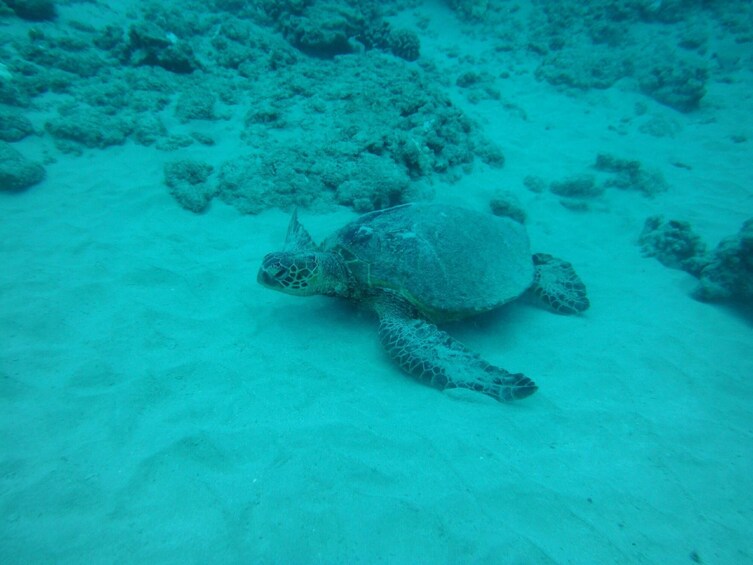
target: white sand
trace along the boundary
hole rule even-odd
[[[588,285],[593,307],[582,317],[560,317],[521,303],[448,329],[495,364],[531,375],[541,388],[535,396],[510,406],[467,395],[440,394],[403,376],[379,349],[372,317],[325,298],[298,299],[269,292],[255,283],[260,257],[281,243],[288,218],[281,211],[246,217],[216,201],[207,215],[193,215],[178,207],[161,183],[163,160],[175,157],[133,145],[62,158],[48,167],[48,181],[20,195],[0,194],[0,418],[2,466],[0,562],[7,563],[372,563],[689,563],[694,550],[704,563],[741,563],[753,561],[753,340],[751,321],[725,308],[692,300],[693,279],[642,257],[635,242],[646,216],[656,213],[689,220],[710,243],[736,231],[753,208],[751,143],[732,144],[729,134],[751,132],[750,74],[735,85],[713,85],[700,112],[685,117],[624,89],[567,97],[526,75],[513,77],[503,95],[526,111],[527,122],[490,101],[466,108],[505,150],[508,166],[496,172],[480,166],[457,185],[435,187],[441,198],[480,208],[496,187],[517,190],[529,214],[529,231],[536,248],[571,259]],[[586,214],[565,210],[552,194],[532,194],[521,187],[527,173],[553,179],[580,172],[593,162],[596,148],[662,169],[672,188],[654,199],[612,189]],[[633,105],[639,98],[649,106],[649,115],[666,114],[683,126],[676,138],[655,138],[639,133]],[[354,215],[345,210],[325,215],[302,214],[304,221],[319,238]],[[671,166],[677,160],[692,166],[690,171]]]

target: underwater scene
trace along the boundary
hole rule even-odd
[[[0,0],[0,564],[736,564],[753,563],[753,0],[124,0]]]

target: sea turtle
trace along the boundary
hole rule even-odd
[[[524,398],[538,390],[536,384],[522,373],[511,373],[485,361],[434,324],[467,317],[494,309],[528,292],[556,312],[570,314],[582,312],[590,306],[585,287],[570,263],[542,253],[530,254],[528,237],[523,226],[513,220],[449,205],[426,203],[411,203],[368,213],[349,223],[317,246],[293,212],[283,250],[266,255],[258,273],[257,282],[268,288],[294,295],[326,295],[344,298],[373,310],[379,317],[379,338],[387,353],[407,372],[422,381],[439,389],[466,388],[486,394],[500,401]]]

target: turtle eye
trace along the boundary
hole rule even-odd
[[[289,270],[281,266],[278,266],[275,271],[272,275],[275,279],[282,279],[286,277],[284,276],[287,276],[288,271]]]

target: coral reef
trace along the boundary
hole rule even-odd
[[[283,34],[290,43],[308,55],[325,58],[331,58],[338,55],[354,52],[355,46],[350,42],[350,38],[361,35],[365,27],[363,15],[356,9],[350,6],[331,3],[317,3],[306,7],[301,14],[290,14],[279,21]]]
[[[214,168],[209,164],[193,160],[184,159],[167,163],[164,168],[164,178],[170,192],[182,207],[192,212],[201,213],[207,209],[216,191],[207,181]]]
[[[485,16],[489,7],[489,0],[449,0],[450,7],[459,13],[464,18],[472,20],[479,20]]]
[[[551,51],[546,54],[536,71],[536,77],[541,80],[545,80],[553,85],[587,90],[592,88],[607,89],[620,79],[632,73],[632,63],[629,57],[621,56],[605,46],[579,45]]]
[[[34,129],[29,119],[19,112],[0,108],[0,140],[11,142],[18,141],[33,133]]]
[[[63,107],[61,115],[49,119],[45,125],[46,130],[55,138],[56,144],[60,150],[69,153],[82,153],[82,147],[95,148],[103,148],[113,145],[123,144],[128,136],[133,130],[132,122],[128,118],[118,115],[112,116],[93,107]]]
[[[597,155],[594,165],[595,170],[612,174],[613,176],[604,183],[605,187],[614,187],[625,190],[634,190],[640,192],[646,196],[653,196],[668,189],[668,184],[659,170],[647,169],[638,161],[620,158],[610,154],[601,153]]]
[[[355,210],[362,213],[403,203],[409,200],[410,180],[405,170],[398,166],[395,162],[388,158],[367,153],[363,153],[353,159],[344,159],[339,168],[331,171],[327,178],[335,188],[335,198],[338,203],[350,206]]]
[[[217,188],[218,198],[233,206],[243,213],[257,214],[270,207],[288,209],[294,206],[308,206],[320,199],[325,191],[320,179],[310,178],[306,175],[306,166],[313,161],[303,148],[295,157],[290,151],[281,154],[277,151],[266,152],[262,154],[250,155],[227,161],[220,167]]]
[[[660,216],[652,216],[647,219],[639,240],[644,255],[655,257],[666,266],[681,269],[700,279],[693,297],[706,301],[728,301],[753,305],[753,218],[746,220],[737,234],[724,238],[712,252],[707,252],[706,246],[688,222],[674,220],[666,221]]]
[[[646,219],[643,230],[638,241],[644,255],[648,257],[656,257],[664,266],[683,270],[697,277],[700,273],[707,261],[706,254],[706,247],[699,236],[694,233],[689,223],[675,220],[666,221],[663,216],[656,215]]]
[[[549,2],[538,0],[532,14],[527,45],[541,56],[541,62],[536,71],[536,77],[561,88],[586,90],[594,88],[608,88],[621,79],[631,79],[640,91],[659,102],[681,112],[691,112],[699,107],[706,92],[710,59],[707,49],[708,39],[702,22],[713,16],[720,18],[736,10],[721,10],[717,3],[676,0],[659,2],[598,0],[593,2],[579,2],[572,0]],[[750,15],[750,6],[740,11]]]
[[[698,108],[706,92],[706,82],[708,78],[708,72],[705,67],[699,64],[681,60],[676,57],[660,57],[661,62],[655,62],[651,65],[641,66],[637,73],[638,82],[641,90],[659,102],[684,113],[690,112]]]
[[[420,55],[420,40],[417,34],[410,30],[400,29],[391,31],[389,34],[387,42],[392,53],[399,57],[408,61],[416,61]]]
[[[753,305],[753,217],[745,221],[737,234],[723,239],[711,255],[707,265],[701,271],[699,279],[699,285],[694,294],[697,298],[708,301],[719,300],[729,300]]]
[[[153,22],[145,21],[135,24],[130,28],[126,42],[120,49],[120,57],[122,61],[133,66],[146,65],[160,66],[174,73],[188,74],[201,67],[188,41],[179,39],[173,31],[163,29]]]
[[[206,89],[195,88],[183,91],[178,97],[175,110],[175,114],[181,122],[187,122],[191,120],[212,120],[216,119],[215,109],[216,99],[215,95]]]
[[[62,152],[80,154],[85,148],[101,149],[131,140],[160,151],[179,152],[195,144],[212,145],[213,140],[192,130],[196,120],[210,121],[239,116],[229,130],[246,148],[212,161],[219,169],[216,191],[248,213],[270,206],[322,202],[340,203],[364,211],[404,201],[412,192],[424,190],[415,183],[440,175],[451,181],[468,170],[475,159],[499,168],[505,164],[502,150],[481,135],[479,127],[445,94],[432,67],[408,63],[420,57],[420,38],[409,29],[393,29],[381,16],[387,6],[331,0],[323,2],[271,0],[252,3],[229,0],[214,0],[207,5],[193,1],[181,6],[143,2],[120,23],[37,26],[27,34],[16,33],[5,46],[0,74],[0,103],[18,108],[34,108],[40,98],[50,93],[64,95],[44,100],[48,106],[38,130],[48,134]],[[34,130],[16,110],[0,112],[0,136],[14,141]],[[246,183],[234,171],[257,175],[257,182]],[[174,186],[167,186],[179,198]]]
[[[291,196],[284,196],[276,187],[283,181],[279,171],[286,171],[292,183],[304,192],[303,201],[317,198],[312,189],[320,190],[318,198],[346,204],[363,211],[400,202],[405,198],[407,182],[438,175],[455,176],[458,168],[471,164],[476,157],[493,166],[503,166],[504,157],[500,149],[483,138],[476,125],[455,106],[420,72],[395,59],[376,52],[368,52],[358,57],[346,57],[332,61],[298,61],[293,67],[281,69],[275,76],[260,77],[258,88],[273,94],[261,103],[250,108],[246,116],[243,137],[267,156],[274,155],[275,168],[261,167],[256,174],[269,178],[269,182],[241,188],[230,182],[229,201],[238,204],[246,211],[259,210],[267,197],[252,194],[254,186],[277,202],[292,204]],[[296,139],[291,139],[285,130],[292,122],[298,131]],[[384,179],[375,182],[378,171],[370,166],[378,162]],[[238,166],[247,168],[246,157],[241,157]],[[370,197],[365,194],[369,186],[375,191]],[[307,116],[303,124],[295,116]]]
[[[417,34],[410,30],[400,29],[392,30],[389,23],[382,19],[382,6],[376,3],[331,0],[324,2],[286,2],[266,1],[261,3],[262,11],[288,41],[294,47],[307,55],[320,58],[330,59],[340,55],[358,53],[365,49],[379,49],[391,52],[398,57],[411,61],[418,59],[420,50],[420,40]]]

